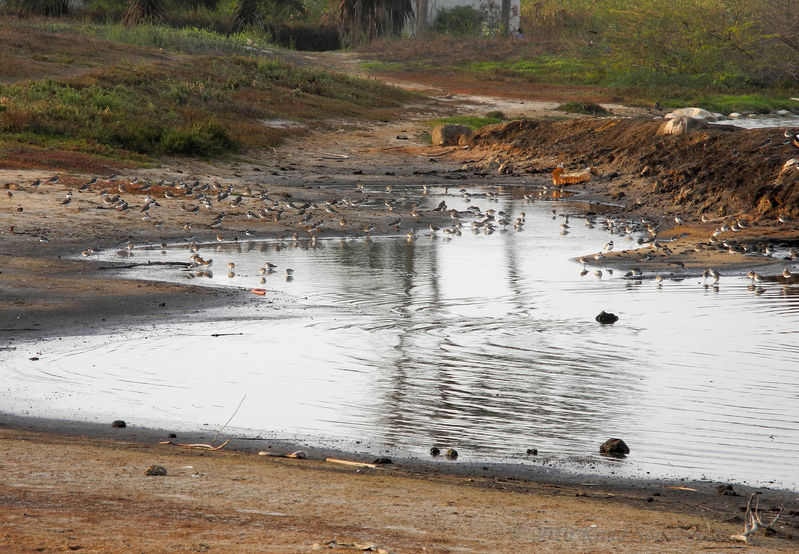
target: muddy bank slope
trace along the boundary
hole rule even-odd
[[[785,163],[799,156],[799,149],[785,139],[782,129],[771,128],[751,130],[717,124],[683,135],[657,135],[661,119],[582,118],[562,121],[540,120],[521,120],[482,128],[474,134],[469,156],[482,155],[476,166],[493,169],[510,160],[514,173],[550,173],[559,162],[569,169],[581,169],[589,166],[598,167],[600,176],[585,186],[589,191],[601,192],[627,205],[629,211],[658,216],[680,213],[688,220],[698,220],[704,213],[711,218],[744,215],[765,220],[774,219],[783,214],[795,217],[799,214],[799,166]]]

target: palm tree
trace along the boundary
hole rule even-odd
[[[406,23],[413,19],[414,11],[412,0],[340,0],[337,19],[342,42],[347,45],[354,45],[366,42],[378,36],[396,36],[400,35]]]
[[[161,0],[133,0],[133,1],[128,11],[122,20],[122,23],[129,26],[144,23],[153,22],[162,19],[163,15],[161,7]]]

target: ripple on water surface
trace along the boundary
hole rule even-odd
[[[192,281],[214,286],[267,287],[269,297],[291,295],[299,309],[240,308],[235,314],[192,313],[182,324],[162,324],[118,335],[67,338],[20,346],[16,352],[2,351],[3,404],[10,412],[107,420],[122,416],[140,423],[173,427],[218,426],[226,421],[243,395],[248,395],[232,424],[238,428],[285,437],[306,435],[389,444],[416,455],[434,445],[456,446],[465,458],[486,457],[518,460],[528,447],[556,460],[579,457],[596,466],[598,445],[611,436],[621,436],[633,449],[630,458],[612,468],[621,473],[702,477],[799,487],[793,464],[799,452],[799,296],[793,288],[769,282],[754,295],[745,277],[723,277],[718,291],[704,287],[699,276],[677,281],[628,281],[606,272],[600,280],[591,273],[581,277],[571,257],[600,250],[609,233],[573,222],[569,234],[560,235],[561,218],[552,219],[550,209],[569,210],[567,203],[532,203],[501,197],[496,209],[528,212],[525,230],[461,236],[449,240],[420,233],[411,244],[403,238],[320,240],[316,245],[268,242],[204,246],[200,252],[221,267],[234,261],[237,275],[229,279],[224,272]],[[133,252],[137,259],[188,260],[186,247]],[[159,269],[157,273],[137,273],[146,278],[186,280],[185,271]],[[613,326],[598,325],[593,318],[601,310],[614,311],[621,319]],[[259,269],[267,261],[278,265],[261,286]],[[284,277],[287,266],[295,270],[292,282]],[[35,351],[42,361],[28,361]]]

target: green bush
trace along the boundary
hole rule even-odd
[[[446,8],[439,11],[434,22],[432,27],[434,31],[440,33],[458,37],[475,36],[482,34],[482,28],[486,18],[484,13],[477,9],[471,6],[457,6],[452,8]]]
[[[223,153],[236,149],[236,144],[222,125],[215,121],[207,121],[188,128],[169,129],[164,132],[161,138],[161,149],[167,154],[191,156],[206,156]]]
[[[305,51],[323,51],[336,50],[341,47],[341,43],[338,28],[334,25],[315,25],[295,22],[276,24],[271,34],[274,43],[282,47]]]
[[[609,113],[608,111],[598,104],[591,102],[582,102],[572,101],[558,106],[557,110],[569,113],[579,113],[593,115],[605,115]]]

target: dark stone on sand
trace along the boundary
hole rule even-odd
[[[618,457],[626,456],[630,451],[630,449],[622,439],[612,438],[604,442],[600,447],[600,452],[606,455]]]
[[[127,423],[123,420],[114,420],[111,424],[112,427],[117,428],[125,428]]]
[[[618,321],[619,317],[614,314],[603,311],[596,316],[595,320],[602,324],[613,324]]]
[[[440,449],[437,447],[431,447],[430,452],[431,456],[438,457],[441,453]]]
[[[716,487],[717,493],[721,495],[734,496],[739,496],[737,492],[733,488],[732,484],[723,484],[725,485],[720,485]]]
[[[449,459],[454,460],[458,458],[458,453],[455,449],[451,448],[449,448],[445,451],[444,456]]]
[[[531,449],[527,449],[526,454],[529,455],[536,455],[538,454],[538,450],[534,448],[529,448]]]
[[[168,436],[168,438],[177,438],[177,435],[174,433],[169,433]]]
[[[163,466],[157,465],[151,465],[145,472],[145,476],[163,476],[167,475],[167,470]]]
[[[381,457],[376,459],[371,463],[381,465],[388,464],[392,464],[393,462],[391,458],[387,457]]]

